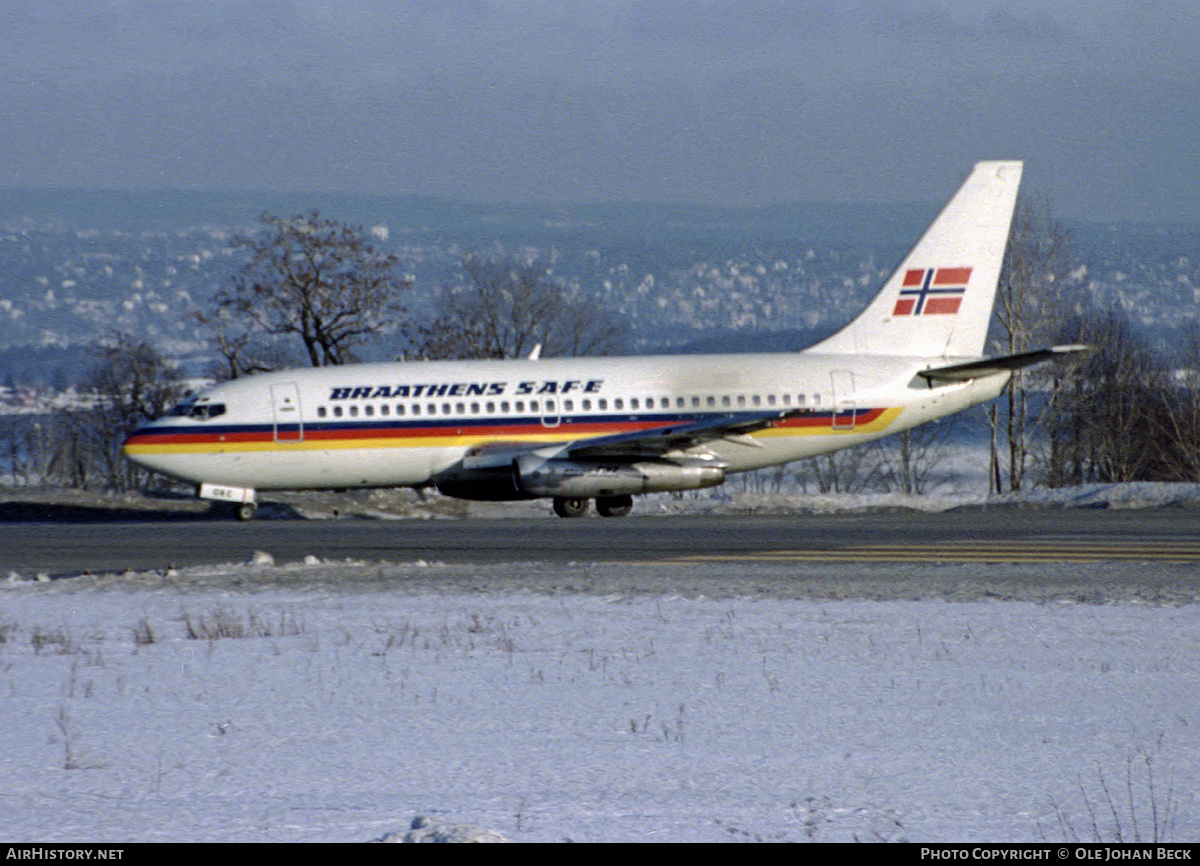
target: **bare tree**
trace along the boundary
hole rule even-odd
[[[993,344],[1001,354],[1015,354],[1055,342],[1052,337],[1081,305],[1080,288],[1070,277],[1076,266],[1072,233],[1053,218],[1048,200],[1021,198],[1016,209],[994,309],[995,333]],[[1048,373],[1041,370],[1015,370],[1006,388],[1003,419],[998,405],[989,406],[988,417],[992,427],[991,484],[994,493],[1005,488],[1003,469],[1007,470],[1007,490],[1018,490],[1023,486],[1034,438],[1041,423],[1041,413],[1031,407],[1031,392],[1044,386]],[[1000,458],[1000,433],[1006,442],[1005,457]]]
[[[213,299],[216,310],[204,319],[217,333],[218,342],[232,376],[262,368],[260,351],[251,351],[261,335],[298,338],[309,363],[315,367],[342,364],[356,360],[355,348],[390,331],[406,329],[406,310],[399,296],[410,284],[401,274],[399,257],[376,250],[363,228],[321,218],[317,211],[287,219],[264,213],[258,233],[238,238],[236,245],[247,252],[248,260],[229,287],[218,292]]]
[[[91,412],[90,427],[99,437],[97,452],[102,473],[116,489],[129,489],[142,483],[146,477],[145,471],[132,466],[121,454],[121,445],[126,437],[147,421],[161,416],[181,400],[185,393],[185,387],[176,370],[155,347],[144,341],[138,341],[121,334],[114,343],[101,349],[99,362],[93,371],[90,384],[99,399]]]
[[[139,486],[147,479],[147,473],[135,467],[123,458],[121,447],[126,437],[148,420],[161,416],[184,396],[184,387],[175,370],[157,350],[147,342],[134,340],[126,335],[117,335],[111,342],[97,350],[97,362],[88,377],[85,394],[90,404],[55,412],[35,425],[29,451],[41,481],[85,489],[95,487],[124,490]]]
[[[221,358],[210,365],[209,374],[218,381],[233,379],[246,375],[290,367],[301,366],[304,362],[300,355],[261,330],[236,317],[229,306],[219,306],[207,311],[197,311],[192,314],[195,320],[209,328],[213,334],[213,342]]]
[[[955,422],[953,418],[938,422],[924,424],[881,439],[876,445],[880,458],[882,480],[888,489],[913,495],[925,494],[935,479],[938,469],[944,462],[946,454],[945,447],[955,426]]]
[[[1097,481],[1120,482],[1140,480],[1182,480],[1177,441],[1172,428],[1171,398],[1173,390],[1167,363],[1121,315],[1111,312],[1080,317],[1068,335],[1072,340],[1094,346],[1094,350],[1063,375],[1056,401],[1048,415],[1051,446],[1047,480],[1052,485]]]
[[[1173,452],[1180,481],[1200,481],[1200,329],[1194,323],[1185,334],[1173,361],[1175,370],[1169,381],[1170,393],[1167,403],[1168,413],[1167,425],[1174,444]]]
[[[616,315],[574,292],[554,277],[545,266],[535,263],[469,257],[462,263],[469,282],[464,286],[444,287],[439,294],[437,314],[432,324],[422,329],[419,352],[429,359],[474,358],[502,359],[527,356],[540,344],[543,356],[606,354],[622,346],[627,330]]]
[[[886,490],[884,475],[879,452],[874,442],[802,459],[788,465],[794,468],[793,474],[804,490],[808,491],[810,482],[814,484],[817,492],[824,494],[879,492]]]

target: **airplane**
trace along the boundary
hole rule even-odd
[[[126,438],[123,452],[138,465],[197,485],[199,497],[231,504],[241,519],[254,517],[258,490],[432,487],[451,497],[495,501],[549,498],[560,517],[581,517],[594,501],[599,515],[615,518],[630,513],[635,495],[716,487],[730,475],[854,446],[946,416],[998,396],[1014,370],[1082,349],[1066,345],[988,359],[983,351],[1023,167],[1020,161],[978,162],[954,196],[861,314],[832,336],[803,351],[698,355],[544,358],[501,360],[423,361],[357,364],[266,373],[220,383],[204,389]]]

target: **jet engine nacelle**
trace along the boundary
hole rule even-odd
[[[516,483],[521,491],[532,496],[577,497],[599,497],[656,492],[698,489],[719,485],[726,479],[724,466],[689,463],[683,464],[649,461],[629,463],[609,463],[546,459],[531,454],[517,459],[515,466]]]

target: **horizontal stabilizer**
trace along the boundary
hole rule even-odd
[[[969,380],[989,375],[1012,371],[1049,360],[1062,359],[1069,355],[1087,351],[1091,348],[1083,345],[1068,345],[1047,348],[1026,352],[985,359],[918,371],[918,375],[930,382],[941,381],[952,382]]]

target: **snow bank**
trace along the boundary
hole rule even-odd
[[[470,825],[440,824],[434,822],[425,816],[417,815],[412,821],[409,829],[406,833],[390,832],[379,838],[369,841],[380,843],[506,843],[510,841],[497,831],[484,829]]]
[[[676,514],[821,513],[904,509],[934,513],[960,507],[1113,508],[1200,507],[1200,484],[1137,483],[1095,484],[1053,489],[1037,487],[992,496],[978,483],[948,483],[923,496],[898,493],[820,494],[798,492],[795,483],[770,493],[738,490],[735,484],[684,494],[653,494],[638,498],[634,508],[638,514]],[[454,499],[432,492],[420,494],[406,488],[350,492],[265,492],[258,519],[290,520],[373,519],[418,519],[525,518],[550,516],[548,501],[474,502]],[[71,519],[85,514],[88,520],[103,515],[112,520],[143,520],[149,510],[202,517],[210,504],[181,498],[158,499],[134,494],[112,495],[70,490],[56,491],[13,488],[5,498],[0,519],[22,520]]]
[[[60,581],[8,589],[0,616],[2,810],[5,837],[12,841],[364,841],[394,833],[396,814],[423,815],[434,824],[487,826],[512,841],[1066,841],[1091,837],[1185,839],[1200,835],[1198,716],[1195,694],[1200,694],[1200,606],[831,601],[512,594],[407,594],[388,590],[130,587]],[[206,638],[188,636],[187,623],[206,617],[230,625]],[[1115,815],[1093,811],[1107,790],[1120,790]]]
[[[961,507],[1094,508],[1200,507],[1200,484],[1134,482],[1130,483],[1101,483],[1059,488],[1036,487],[997,495],[952,489],[928,495],[914,495],[899,493],[827,494],[729,492],[722,488],[696,495],[672,496],[665,494],[644,498],[648,505],[644,510],[667,514],[824,513],[903,509],[928,512],[939,512]]]

